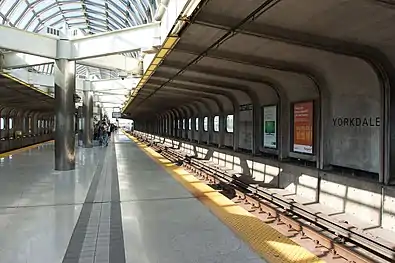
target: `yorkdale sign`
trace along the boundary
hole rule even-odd
[[[333,126],[338,127],[379,127],[380,125],[380,117],[338,117],[332,119],[333,123]]]

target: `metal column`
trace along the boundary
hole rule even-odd
[[[75,104],[74,100],[75,86],[75,62],[64,59],[59,59],[54,62],[55,72],[55,110],[56,120],[55,143],[55,170],[64,171],[75,169]]]
[[[84,86],[83,111],[84,122],[83,133],[83,144],[85,148],[92,148],[93,146],[93,92],[91,87],[92,83],[89,81],[84,81]]]
[[[102,107],[99,103],[98,105],[99,111],[99,120],[103,120],[104,116]]]

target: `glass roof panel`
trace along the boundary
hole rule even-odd
[[[93,34],[125,28],[151,22],[156,11],[158,0],[0,0],[0,24],[4,24],[10,26],[34,32],[39,32],[46,27],[53,27],[57,29],[61,29],[65,26],[71,29],[80,29],[83,34]],[[98,99],[111,108],[114,106],[121,106],[126,94],[130,94],[130,90],[136,86],[134,85],[124,86],[125,80],[116,86],[109,88],[105,82]],[[117,78],[119,73],[117,70],[100,69],[77,64],[77,76],[84,77],[88,75],[97,79],[105,80]],[[29,71],[51,75],[54,73],[54,67],[52,63],[47,65],[42,65],[28,68]],[[122,55],[133,57],[139,57],[139,51],[128,53]]]
[[[97,19],[101,20],[105,18],[105,13],[97,12],[93,13],[92,11],[90,14],[89,12],[89,16],[95,19]]]
[[[126,20],[125,15],[119,12],[118,10],[116,11],[109,7],[109,19],[111,19],[118,24],[124,24],[125,26]]]
[[[33,18],[34,15],[33,12],[26,12],[26,14],[19,20],[19,24],[16,24],[17,27],[21,28],[25,28],[29,20]]]
[[[26,3],[27,2],[21,2],[20,4],[16,5],[16,6],[11,13],[11,15],[9,17],[9,23],[10,21],[13,25],[14,24],[16,23],[16,21],[20,15],[20,14],[24,12],[28,6]]]
[[[8,24],[8,21],[10,14],[14,8],[15,3],[16,4],[14,0],[5,0],[0,2],[0,10],[4,10],[7,12],[0,12],[2,13],[2,17],[5,17],[2,20],[3,25],[4,24]],[[7,19],[4,19],[5,18]]]
[[[41,1],[29,1],[29,2],[33,9],[37,11],[41,10],[50,5],[54,4],[55,1],[49,0],[45,0]],[[20,0],[18,1],[21,2]]]
[[[151,22],[157,5],[156,0],[0,0],[0,24],[4,24],[35,32],[39,31],[46,26],[52,26],[60,28],[65,24],[70,28],[75,28],[74,25],[78,22],[78,27],[88,34],[92,34],[109,30],[114,30]],[[80,24],[82,20],[85,20],[85,24]],[[100,26],[91,26],[91,24]],[[102,28],[103,23],[106,23]]]
[[[32,24],[30,25],[35,28],[35,27],[39,25],[39,21],[38,20],[34,20]]]
[[[63,9],[63,13],[66,18],[74,17],[79,16],[84,17],[84,13],[77,9]]]
[[[88,12],[89,14],[89,10],[91,10],[95,12],[104,13],[104,11],[105,7],[103,6],[91,5],[87,5]]]

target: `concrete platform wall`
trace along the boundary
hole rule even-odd
[[[357,217],[362,221],[378,227],[391,230],[395,230],[395,187],[387,187],[369,180],[349,175],[326,172],[312,168],[265,158],[257,157],[241,153],[237,153],[226,149],[220,149],[201,144],[186,142],[175,139],[156,136],[151,136],[162,142],[166,141],[169,145],[173,145],[190,154],[194,154],[199,158],[207,159],[236,173],[240,173],[244,180],[250,183],[256,183],[264,187],[284,189],[309,203],[319,203],[328,207],[337,214],[348,214]]]
[[[54,134],[50,133],[52,134],[46,134],[33,136],[29,137],[12,139],[8,139],[0,140],[0,154],[6,152],[21,148],[32,145],[40,143],[51,140],[54,138]]]

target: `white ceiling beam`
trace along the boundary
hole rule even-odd
[[[40,57],[53,59],[60,58],[65,58],[71,60],[81,60],[90,58],[94,58],[141,50],[161,45],[160,28],[160,23],[149,24],[118,30],[70,40],[60,39],[59,38],[30,32],[11,27],[0,25],[0,49],[4,49]],[[114,67],[121,67],[120,62],[113,62],[117,65]],[[99,60],[90,62],[102,64]]]
[[[57,58],[57,50],[58,40],[56,37],[52,37],[40,34],[30,32],[8,26],[0,25],[0,49],[4,49],[28,54],[42,57],[47,58]]]
[[[154,46],[158,46],[161,44],[160,29],[160,23],[153,23],[144,25],[98,34],[93,35],[71,40],[71,46],[69,51],[64,51],[65,53],[70,52],[70,58],[73,60],[78,60],[98,57],[130,52],[137,51],[141,49],[150,48]]]
[[[138,59],[121,55],[112,55],[108,56],[88,59],[78,61],[78,64],[99,68],[111,70],[115,71],[120,70],[135,73],[139,73],[140,69],[139,63],[141,62]],[[37,66],[45,64],[53,63],[55,60],[22,53],[10,52],[3,54],[3,69],[15,69],[29,67]]]
[[[131,57],[127,57],[122,55],[108,55],[110,56],[106,56],[100,57],[80,60],[79,59],[77,63],[82,65],[100,68],[105,69],[114,70],[135,71],[137,71],[139,66],[139,60],[135,58]]]
[[[13,52],[9,52],[4,54],[3,55],[3,68],[6,69],[14,69],[28,67],[37,66],[45,64],[53,63],[54,61],[53,59],[45,58],[37,56],[21,53]]]

